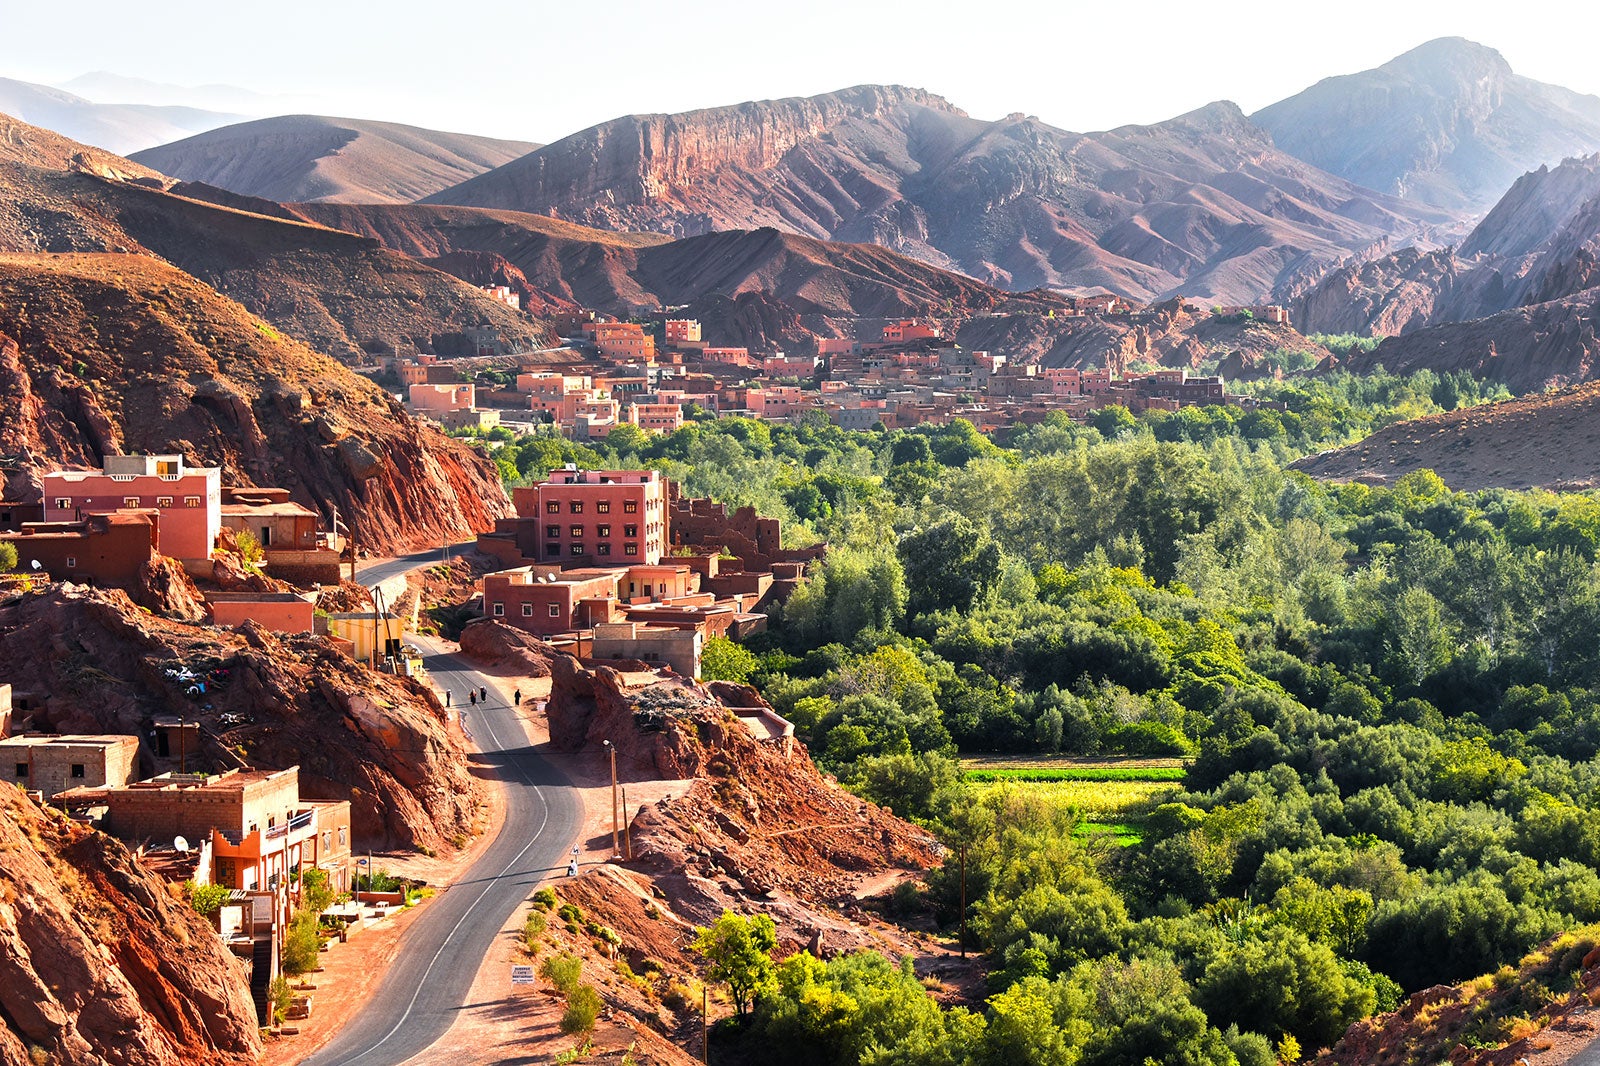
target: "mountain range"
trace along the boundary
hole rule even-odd
[[[1436,249],[1459,238],[1520,173],[1600,148],[1600,100],[1516,75],[1497,52],[1457,37],[1425,44],[1374,70],[1326,80],[1249,117],[1225,100],[1161,123],[1090,133],[1070,133],[1023,114],[982,121],[926,90],[870,84],[814,97],[759,101],[680,114],[623,116],[540,147],[362,120],[288,116],[233,125],[138,153],[137,161],[172,176],[278,202],[420,203],[533,213],[601,229],[693,236],[719,231],[770,228],[820,240],[876,244],[1005,289],[1108,290],[1146,301],[1179,293],[1219,304],[1295,299],[1328,274],[1396,248]]]

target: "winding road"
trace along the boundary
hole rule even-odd
[[[370,1000],[326,1046],[304,1061],[306,1066],[395,1066],[425,1050],[447,1032],[465,1003],[477,973],[504,923],[548,873],[563,870],[582,823],[581,805],[567,778],[531,749],[515,709],[493,680],[427,637],[412,636],[434,681],[454,694],[453,708],[466,712],[463,721],[479,754],[477,771],[500,780],[505,788],[504,819],[496,838],[470,868],[431,902],[405,935],[399,953]],[[359,582],[368,586],[440,560],[440,549],[368,566],[357,573]],[[468,691],[486,687],[489,698],[475,707],[462,707]],[[449,550],[453,555],[471,545],[457,545]]]

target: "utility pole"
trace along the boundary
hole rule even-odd
[[[967,846],[963,842],[960,846],[960,884],[961,910],[959,932],[960,952],[963,960],[966,956],[965,948],[967,915],[966,890],[966,858]]]
[[[179,723],[180,774],[186,773],[186,726],[183,712],[180,710],[178,717]]]
[[[708,1019],[709,999],[708,986],[702,985],[702,1062],[703,1066],[708,1063],[709,1048],[708,1037]]]
[[[616,769],[616,749],[610,739],[603,742],[610,758],[610,764],[613,818],[613,853],[615,858],[621,858],[620,835],[620,821],[618,803],[618,787]]]

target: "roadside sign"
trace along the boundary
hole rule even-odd
[[[535,984],[534,969],[531,965],[512,965],[511,970],[511,984],[516,985],[523,984],[530,985]]]

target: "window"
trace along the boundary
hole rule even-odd
[[[652,596],[652,585],[647,583],[643,587],[643,595],[648,598]]]
[[[340,845],[345,845],[347,842],[346,836],[347,830],[344,826],[338,829],[338,841]]]
[[[521,605],[522,609],[522,617],[532,617],[533,613],[533,605],[530,603],[524,603]]]
[[[574,525],[570,527],[570,535],[574,538],[582,538],[584,535],[584,527],[581,525]]]
[[[580,543],[572,543],[570,546],[570,555],[577,557],[584,555],[584,546]]]
[[[174,506],[174,498],[170,496],[158,496],[156,500],[156,506],[160,508],[170,508]]]
[[[560,534],[560,525],[546,525],[546,534],[548,538],[559,538]]]
[[[85,777],[85,764],[71,764],[70,776],[75,779],[81,779]]]
[[[20,762],[15,764],[15,776],[19,779],[25,779],[29,777],[29,764],[25,762]]]
[[[547,543],[545,551],[546,557],[552,557],[559,556],[561,551],[560,544],[555,542]]]
[[[572,500],[569,505],[569,511],[573,514],[579,514],[583,512],[583,502],[578,500]]]
[[[141,505],[141,498],[136,496],[124,497],[122,505],[125,508],[139,508]]]
[[[200,497],[196,496],[186,496],[184,499],[184,506],[188,508],[198,508],[202,506],[202,501]]]
[[[555,618],[560,616],[559,604],[552,603],[548,605],[548,611],[549,617]]]
[[[72,509],[72,500],[69,498],[56,498],[55,503],[55,507],[58,509]]]
[[[625,545],[624,549],[625,555],[632,556],[636,556],[638,553],[638,545],[636,544],[630,543]]]
[[[77,568],[77,561],[75,556],[70,555],[65,558],[66,566],[69,570]]]
[[[638,503],[634,500],[626,500],[624,502],[623,509],[625,513],[636,513],[638,510]]]
[[[596,507],[597,513],[604,514],[609,514],[611,509],[610,501],[603,500],[597,502]]]
[[[558,501],[550,501],[546,503],[546,512],[552,514],[556,514],[560,512],[560,506]]]
[[[624,525],[624,536],[630,538],[638,537],[638,525]]]
[[[610,536],[610,528],[609,524],[602,524],[597,526],[596,532],[598,537],[606,538]]]
[[[600,556],[609,556],[611,553],[611,545],[606,542],[597,543],[596,553]]]
[[[504,604],[500,602],[493,603],[493,616],[498,617],[504,617]]]

